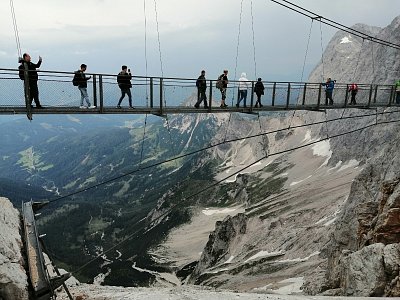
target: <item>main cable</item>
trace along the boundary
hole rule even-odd
[[[157,225],[160,220],[161,220],[174,209],[186,203],[187,200],[199,195],[218,185],[224,181],[255,165],[259,163],[265,159],[270,157],[285,154],[291,152],[316,144],[329,140],[364,130],[378,125],[391,123],[395,123],[400,122],[400,120],[394,120],[390,121],[376,123],[373,123],[357,129],[323,138],[323,139],[312,141],[308,143],[284,150],[280,151],[264,156],[248,165],[216,182],[210,185],[195,192],[188,196],[182,201],[172,206],[166,211],[151,221],[149,226],[153,224]],[[112,250],[129,240],[141,231],[143,229],[138,229],[118,243],[114,245],[105,251],[95,257],[91,260],[84,264],[71,273],[75,274],[79,272],[92,263]],[[145,220],[143,218],[131,226],[136,226]],[[147,232],[152,229],[151,227]]]
[[[369,39],[373,42],[399,50],[400,50],[400,45],[396,44],[380,39],[376,38],[364,33],[346,26],[339,23],[323,17],[319,15],[285,0],[280,0],[289,4],[304,11],[302,11],[279,2],[276,0],[269,0],[271,1],[305,16],[311,18],[318,19],[320,22],[337,29],[352,34],[361,38]]]
[[[280,129],[270,131],[233,139],[215,143],[206,147],[201,148],[191,152],[187,153],[165,160],[136,169],[131,171],[114,177],[103,181],[87,188],[83,188],[69,194],[50,200],[49,199],[49,203],[53,203],[72,196],[88,191],[117,180],[144,170],[152,168],[158,166],[180,159],[199,153],[203,152],[208,150],[225,144],[262,136],[281,132],[286,131],[290,128],[285,127]],[[291,129],[295,129],[312,126],[324,124],[328,122],[333,122],[341,120],[361,118],[367,118],[365,117],[375,116],[375,113],[371,114],[367,114],[337,118],[328,120],[315,122],[307,124],[303,124],[291,127]],[[388,111],[380,112],[379,115],[391,114],[400,112],[400,109],[395,111]]]

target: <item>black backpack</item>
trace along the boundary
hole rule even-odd
[[[81,77],[79,73],[77,72],[75,72],[75,74],[72,80],[73,85],[75,86],[79,86],[79,85],[81,81]]]

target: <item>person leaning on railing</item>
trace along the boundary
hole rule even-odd
[[[326,105],[328,105],[328,98],[329,100],[329,105],[333,105],[333,93],[334,87],[336,80],[332,80],[331,78],[328,78],[326,82],[327,83],[322,83],[322,86],[325,86],[326,101]]]

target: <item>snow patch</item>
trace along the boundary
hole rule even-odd
[[[331,157],[333,152],[332,152],[330,148],[330,144],[329,140],[325,140],[318,143],[312,147],[313,153],[314,156],[328,157],[320,167],[325,166],[329,163],[328,162]]]
[[[226,261],[222,264],[228,264],[232,262],[234,258],[234,256],[230,256],[230,258]]]
[[[309,175],[308,177],[299,181],[295,181],[290,184],[290,186],[293,186],[298,184],[312,177],[312,175]]]
[[[358,167],[360,162],[354,159],[351,159],[348,163],[342,166],[337,172],[343,171],[344,170],[348,168],[353,168]]]
[[[101,285],[104,281],[107,276],[111,274],[111,269],[109,268],[107,268],[107,273],[105,274],[102,273],[98,274],[95,278],[94,276],[93,284],[96,285]]]
[[[210,216],[216,214],[228,214],[236,211],[237,209],[238,208],[233,208],[215,209],[211,209],[207,208],[201,211],[205,215]]]
[[[351,36],[349,35],[350,36],[346,36],[342,38],[340,44],[352,43],[351,39],[350,41]]]
[[[266,251],[261,251],[247,259],[244,263],[247,263],[249,261],[260,258],[271,257],[283,255],[286,253],[283,251],[270,252]]]
[[[279,262],[285,262],[283,263],[290,262],[303,262],[308,260],[312,257],[317,255],[320,254],[320,251],[315,251],[317,252],[314,252],[308,256],[304,258],[287,259],[278,261]]]

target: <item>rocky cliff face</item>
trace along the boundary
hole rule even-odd
[[[371,111],[359,110],[331,110],[324,114],[312,112],[297,112],[293,118],[289,115],[275,116],[271,114],[268,119],[260,119],[260,127],[270,130],[292,126],[337,118],[338,121],[312,127],[289,130],[267,136],[268,153],[273,153],[366,126],[370,127],[355,133],[329,139],[314,146],[305,147],[295,152],[277,156],[237,177],[234,181],[245,193],[230,193],[238,203],[245,203],[246,231],[238,240],[229,218],[217,225],[206,246],[191,278],[191,282],[226,288],[275,292],[290,291],[301,292],[293,287],[298,283],[303,284],[303,292],[314,294],[365,296],[399,296],[399,203],[397,191],[400,178],[397,152],[400,146],[399,125],[391,122],[399,119],[395,107]],[[369,88],[370,83],[391,84],[400,76],[400,52],[361,40],[346,33],[338,32],[327,46],[324,55],[324,66],[321,62],[310,75],[309,82],[321,82],[321,77],[331,77],[342,83],[356,82],[365,84],[365,90],[361,90],[357,96],[360,103],[368,102]],[[355,25],[355,29],[400,44],[400,16],[384,29],[359,24]],[[225,164],[230,168],[220,168],[225,172],[236,170],[239,162],[250,162],[243,159],[245,150],[233,146],[224,153],[234,152],[237,159],[226,157]],[[284,182],[280,189],[263,197],[257,194],[257,189],[264,190],[274,184],[272,179],[283,178]],[[334,92],[338,100],[344,98],[344,93]],[[219,251],[209,245],[225,245]],[[228,228],[232,229],[228,234],[219,235]],[[364,116],[359,118],[342,119],[349,116]],[[372,126],[380,122],[389,122],[382,125]]]
[[[22,243],[20,233],[20,220],[19,213],[6,198],[0,197],[0,229],[0,299],[11,300],[23,300],[28,299],[28,285],[26,272],[22,266],[23,260],[21,253]]]
[[[334,149],[331,161],[333,163],[348,155],[364,161],[366,165],[361,173],[353,182],[350,193],[337,219],[328,244],[322,252],[327,264],[323,266],[321,272],[313,272],[306,280],[304,288],[307,293],[316,294],[325,291],[325,295],[395,296],[399,296],[399,280],[400,204],[398,192],[400,179],[398,150],[399,142],[398,125],[389,123],[383,126],[374,127],[356,136],[343,136],[331,142]],[[360,42],[347,36],[353,48],[346,52],[340,41],[347,35],[343,33],[337,33],[328,46],[325,57],[331,58],[332,64],[328,69],[332,77],[341,81],[370,82],[392,84],[400,74],[400,52],[393,49]],[[400,17],[396,17],[388,27],[380,29],[357,25],[358,30],[370,33],[378,37],[398,44],[400,40]],[[350,122],[345,121],[335,128],[343,130],[347,127],[356,128],[377,122],[397,120],[399,115],[395,114],[377,115],[375,121],[368,119]],[[356,65],[355,52],[358,44],[360,58],[357,73],[353,72],[352,78],[348,76],[349,72],[343,73],[344,62],[337,47],[349,58],[348,64],[355,70]],[[315,80],[322,68],[320,64],[311,75],[311,80]],[[386,109],[378,112],[390,112],[390,109]],[[362,113],[353,111],[353,115]]]

